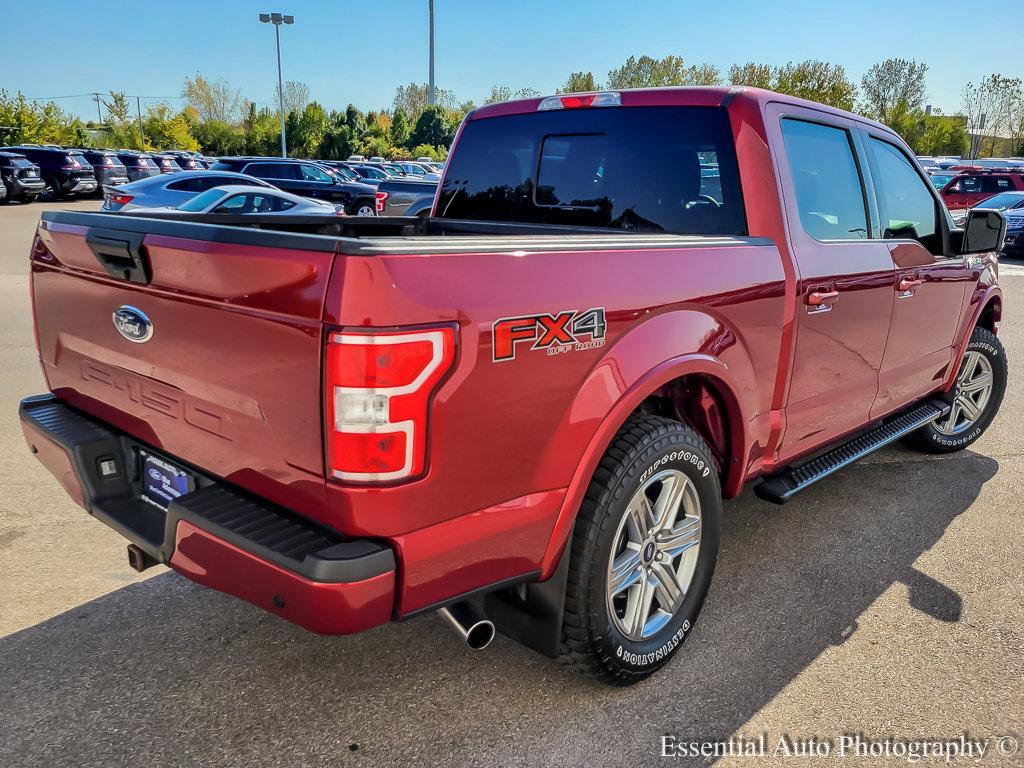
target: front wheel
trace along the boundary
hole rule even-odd
[[[997,413],[1004,395],[1007,383],[1008,367],[1005,351],[1001,343],[993,333],[983,328],[975,328],[971,335],[953,388],[946,397],[951,406],[948,414],[926,425],[908,437],[907,442],[911,447],[930,453],[949,453],[962,450],[979,438],[987,428]]]
[[[722,515],[721,494],[716,465],[704,441],[695,431],[676,421],[649,415],[636,415],[623,426],[605,454],[591,482],[574,529],[565,604],[561,658],[586,676],[615,685],[629,685],[645,678],[667,663],[691,631],[708,591],[718,553]]]

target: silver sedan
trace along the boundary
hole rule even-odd
[[[341,216],[345,215],[343,206],[299,196],[273,188],[251,185],[230,185],[209,190],[176,207],[152,208],[144,211],[158,213],[189,213],[239,215],[254,214],[271,214]]]
[[[130,210],[140,208],[175,207],[212,188],[240,184],[275,189],[271,184],[246,174],[224,171],[203,171],[180,171],[173,174],[160,174],[126,184],[105,188],[104,202],[102,207],[104,211]]]

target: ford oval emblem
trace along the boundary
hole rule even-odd
[[[154,331],[152,323],[146,314],[137,308],[129,305],[123,305],[112,313],[114,326],[125,339],[134,343],[144,343],[152,337]]]

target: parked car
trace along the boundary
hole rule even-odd
[[[757,497],[778,504],[898,438],[925,454],[950,454],[968,448],[992,425],[1006,390],[1009,368],[996,330],[1005,313],[996,257],[1005,223],[999,211],[969,216],[970,237],[952,228],[945,208],[898,133],[851,113],[758,89],[704,88],[630,90],[483,106],[469,113],[452,150],[434,216],[420,222],[348,219],[340,236],[322,235],[323,225],[195,223],[186,212],[167,221],[101,212],[45,211],[30,254],[36,343],[49,392],[22,401],[19,418],[32,454],[90,514],[129,540],[129,561],[138,571],[159,563],[316,632],[344,635],[438,609],[473,648],[486,646],[496,629],[603,682],[626,686],[655,673],[690,639],[711,584],[722,537],[723,505],[750,482]],[[890,494],[933,494],[896,467],[872,473]],[[701,167],[713,155],[719,168],[721,199],[701,197]],[[191,614],[166,602],[192,600],[195,591],[176,590],[145,608]],[[842,517],[844,500],[826,492],[815,500],[823,516]],[[767,621],[786,621],[786,609],[766,605]],[[956,472],[984,472],[977,462],[960,461]],[[773,575],[770,556],[747,565]]]
[[[143,179],[160,175],[161,171],[157,164],[149,154],[131,150],[118,150],[117,156],[125,166],[130,183]]]
[[[378,156],[371,156],[367,162],[371,164],[382,164],[385,162],[385,158]]]
[[[383,165],[374,166],[370,165],[356,164],[352,163],[348,167],[362,179],[369,183],[377,183],[394,177]]]
[[[180,169],[184,171],[193,171],[206,170],[207,166],[203,164],[199,156],[185,151],[170,151],[163,153],[172,157]]]
[[[941,190],[951,180],[959,174],[953,171],[944,171],[940,169],[928,171],[929,180],[937,190]]]
[[[109,150],[83,149],[82,153],[92,166],[98,182],[97,194],[102,196],[105,187],[126,184],[130,181],[126,167],[115,152]]]
[[[439,182],[441,175],[417,162],[407,161],[396,161],[395,165],[401,168],[409,175],[418,177],[425,181]]]
[[[80,151],[72,149],[56,149],[49,147],[26,146],[17,147],[0,147],[3,150],[23,155],[39,167],[40,173],[45,183],[45,194],[51,199],[57,199],[68,196],[88,195],[96,191],[98,184],[93,168]]]
[[[364,163],[366,160],[364,156],[357,154],[352,154],[347,159],[349,162]]]
[[[1024,210],[1017,208],[1006,211],[1006,235],[1002,253],[1007,256],[1015,258],[1024,258]]]
[[[140,214],[161,213],[177,214],[182,213],[239,215],[269,214],[345,216],[344,208],[340,205],[298,196],[264,185],[233,184],[228,186],[211,188],[175,207],[149,208],[142,210]]]
[[[107,190],[102,209],[110,211],[129,210],[141,208],[176,207],[190,200],[199,194],[213,188],[231,185],[244,185],[274,188],[271,184],[251,176],[225,171],[183,171],[175,174],[161,174]]]
[[[280,158],[246,157],[220,158],[211,171],[228,170],[243,173],[266,180],[279,188],[297,195],[341,203],[350,216],[376,216],[375,198],[376,188],[368,184],[349,181],[335,173],[330,167],[315,162]]]
[[[151,153],[151,157],[162,174],[175,173],[180,172],[182,169],[173,155],[162,153]]]
[[[973,207],[985,199],[1002,192],[1018,190],[1024,190],[1024,176],[1019,172],[981,171],[972,171],[958,174],[941,189],[942,198],[950,210]]]
[[[328,167],[332,172],[346,181],[350,181],[360,183],[367,183],[369,181],[351,169],[350,164],[345,161],[326,161],[319,161],[323,165]]]
[[[19,201],[25,203],[32,202],[45,191],[46,185],[40,174],[40,168],[21,153],[0,150],[0,184],[5,190],[4,202]]]
[[[384,216],[423,216],[428,215],[437,190],[437,183],[416,180],[390,178],[380,182],[377,189],[376,200],[378,214]]]

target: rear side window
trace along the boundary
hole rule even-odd
[[[437,210],[446,218],[568,225],[689,234],[745,234],[746,228],[731,130],[725,110],[706,107],[609,108],[557,110],[468,121],[450,161]]]
[[[179,191],[201,192],[216,187],[236,183],[239,181],[232,177],[224,177],[213,175],[204,175],[176,181],[167,185],[168,189]]]
[[[785,147],[796,193],[796,201],[802,228],[813,238],[820,241],[864,239],[868,237],[868,223],[861,176],[856,163],[849,133],[845,129],[794,119],[782,119],[782,128]]]
[[[982,177],[982,191],[986,192],[994,193],[1003,192],[1014,188],[1009,178],[1003,176]]]
[[[922,179],[909,159],[899,148],[882,140],[871,138],[868,143],[874,162],[873,173],[875,190],[878,202],[883,239],[916,239],[934,254],[941,253],[936,202],[927,183]]]

